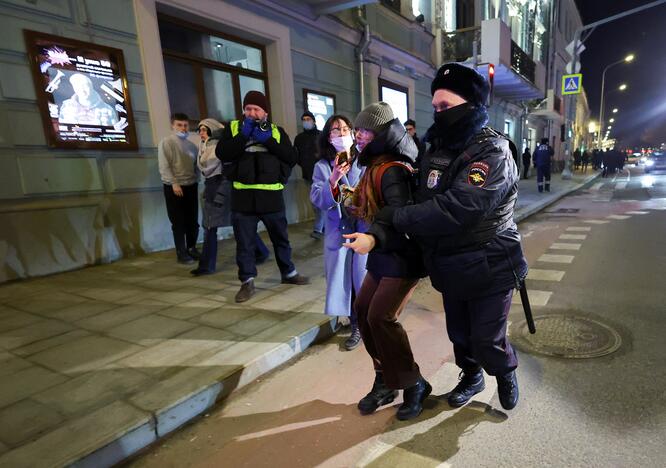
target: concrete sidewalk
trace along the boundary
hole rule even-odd
[[[0,286],[0,466],[22,467],[57,466],[75,463],[79,466],[109,466],[129,456],[200,414],[233,391],[298,354],[309,345],[332,334],[333,322],[322,314],[325,286],[321,243],[310,239],[308,223],[289,227],[295,262],[300,272],[311,277],[313,285],[302,287],[281,285],[273,257],[259,268],[258,294],[247,303],[235,305],[233,298],[238,288],[232,241],[222,241],[217,275],[193,279],[188,272],[193,266],[176,265],[173,252],[163,252],[57,275]],[[555,174],[551,194],[537,194],[535,177],[521,182],[516,215],[519,221],[589,182],[596,174],[563,181]]]

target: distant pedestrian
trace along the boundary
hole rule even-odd
[[[232,221],[236,245],[236,259],[241,287],[235,297],[236,303],[245,302],[255,294],[254,279],[257,275],[255,252],[257,224],[260,220],[265,225],[272,243],[283,284],[306,285],[310,279],[299,274],[292,261],[283,191],[296,158],[288,136],[284,130],[268,120],[268,102],[265,95],[258,91],[249,91],[243,99],[243,121],[233,120],[224,131],[216,149],[216,155],[225,163],[230,163],[227,174],[232,183]]]
[[[602,155],[602,160],[603,166],[602,177],[606,178],[609,174],[613,174],[615,171],[615,157],[613,153],[607,148]]]
[[[523,175],[523,179],[528,179],[529,175],[529,171],[531,164],[532,156],[530,152],[529,147],[525,147],[525,149],[522,155],[522,163]]]
[[[537,182],[538,192],[542,193],[544,190],[544,186],[546,192],[550,192],[551,168],[551,158],[554,154],[554,150],[548,143],[548,138],[542,138],[541,143],[535,151],[533,156],[534,166],[537,170]]]
[[[161,141],[158,146],[158,163],[168,215],[171,225],[178,262],[187,264],[192,263],[199,258],[200,253],[196,248],[199,227],[198,220],[198,176],[196,168],[197,147],[187,139],[189,134],[189,119],[187,115],[182,113],[176,113],[171,116],[172,134]]]
[[[584,173],[586,173],[588,166],[590,162],[590,154],[589,152],[585,150],[582,154],[582,169]]]
[[[404,126],[407,132],[413,139],[418,149],[418,153],[417,160],[424,154],[426,150],[426,146],[424,141],[419,138],[416,131],[416,123],[413,119],[409,119],[404,122]]]
[[[308,192],[313,182],[313,170],[318,158],[318,140],[321,132],[316,127],[314,114],[306,110],[301,117],[303,131],[296,136],[294,140],[294,146],[297,160],[297,164],[301,167],[303,179],[308,183]],[[312,204],[315,217],[311,237],[318,240],[322,238],[324,230],[324,215],[317,205]]]
[[[357,315],[353,307],[353,301],[358,295],[366,273],[367,254],[359,254],[343,247],[345,239],[341,236],[355,232],[365,232],[367,226],[361,221],[351,215],[347,206],[351,200],[351,196],[365,169],[359,165],[353,147],[352,125],[348,118],[341,115],[334,115],[327,120],[319,140],[319,149],[320,159],[315,165],[310,198],[312,202],[325,216],[324,264],[327,288],[324,313],[331,316],[349,317],[351,328],[351,335],[343,344],[348,351],[357,347],[361,341]]]

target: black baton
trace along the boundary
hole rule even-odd
[[[528,326],[529,332],[534,335],[536,332],[535,324],[533,318],[531,308],[525,282],[524,280],[520,282],[520,295],[523,308]]]

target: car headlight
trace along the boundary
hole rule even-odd
[[[655,164],[653,160],[647,160],[645,163],[646,166],[653,166]]]

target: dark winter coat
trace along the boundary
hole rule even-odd
[[[550,145],[546,144],[540,144],[534,152],[533,157],[535,167],[547,168],[550,167],[551,162],[551,158],[554,154],[554,150]]]
[[[278,212],[285,209],[282,190],[238,189],[232,185],[236,182],[247,185],[256,184],[273,184],[278,183],[285,184],[288,180],[291,168],[295,165],[296,159],[294,151],[289,138],[284,129],[278,127],[280,135],[280,143],[272,136],[262,145],[244,137],[241,132],[232,137],[230,124],[224,130],[216,149],[216,155],[224,163],[230,163],[229,167],[225,167],[226,176],[232,183],[231,210],[237,212],[261,214]]]
[[[296,136],[294,142],[297,164],[301,167],[303,179],[312,182],[314,166],[318,158],[318,139],[321,133],[320,131],[315,128],[311,130],[306,130]]]
[[[395,227],[388,223],[375,220],[367,232],[375,237],[376,243],[375,247],[369,254],[366,269],[376,277],[388,277],[419,278],[425,276],[425,272],[418,246],[403,234],[396,231]],[[367,145],[359,156],[360,161],[371,161],[389,154],[393,160],[413,163],[418,154],[418,150],[413,140],[399,120],[395,119],[388,128],[381,132]],[[384,172],[381,181],[381,189],[384,206],[398,208],[413,203],[411,173],[401,167],[391,167]]]
[[[421,176],[418,198],[420,203],[381,213],[381,219],[390,218],[396,228],[418,242],[423,252],[425,264],[434,287],[446,295],[466,299],[490,295],[515,287],[518,279],[523,279],[527,273],[527,264],[522,252],[519,234],[513,218],[513,209],[516,201],[519,176],[507,139],[497,132],[486,127],[473,137],[460,153],[443,150],[429,151],[422,160],[419,169]]]

